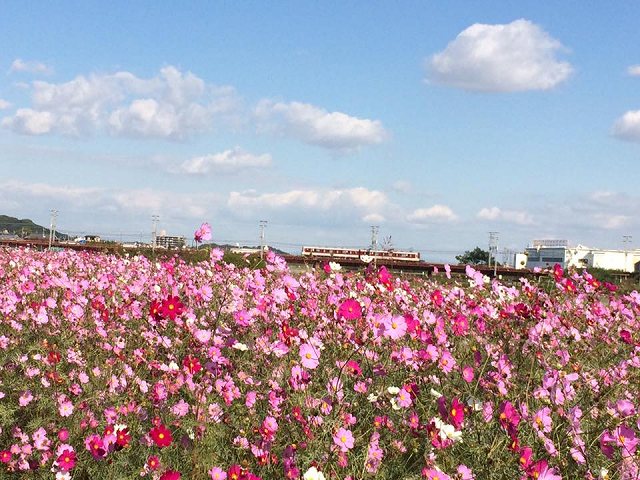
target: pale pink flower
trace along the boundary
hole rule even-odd
[[[314,369],[318,366],[319,362],[319,358],[320,354],[318,349],[309,343],[301,344],[300,346],[299,352],[301,360],[301,363],[305,368]]]
[[[342,452],[347,452],[354,447],[354,439],[353,435],[351,431],[343,428],[340,428],[333,437],[334,444],[339,447]]]

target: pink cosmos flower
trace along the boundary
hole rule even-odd
[[[227,474],[225,471],[218,467],[213,467],[212,469],[208,471],[208,472],[210,476],[211,480],[226,480],[227,478]]]
[[[530,474],[537,480],[562,480],[561,476],[557,474],[554,468],[549,468],[548,464],[546,460],[540,460],[532,466],[530,470]]]
[[[463,378],[467,383],[471,383],[473,381],[474,377],[474,371],[472,367],[471,366],[467,366],[463,368],[462,373]]]
[[[614,430],[613,435],[615,439],[617,446],[621,447],[621,453],[623,457],[632,457],[635,453],[639,441],[636,436],[634,431],[625,425],[620,425]]]
[[[443,472],[439,470],[433,469],[428,469],[425,467],[422,471],[422,475],[425,479],[430,480],[451,480],[451,477]]]
[[[403,408],[407,408],[411,406],[413,402],[412,401],[411,396],[409,392],[403,388],[398,392],[396,399],[396,401],[397,405]]]
[[[467,317],[461,314],[454,316],[452,329],[455,335],[459,336],[463,336],[467,334],[469,329],[469,322]]]
[[[66,400],[66,401],[61,402],[59,406],[59,414],[63,417],[67,417],[73,414],[74,409],[73,405],[71,401]]]
[[[342,452],[347,452],[354,447],[354,438],[352,432],[348,430],[341,427],[336,433],[333,437],[334,444],[339,447]]]
[[[405,318],[402,316],[386,316],[383,320],[383,335],[392,339],[392,340],[396,340],[404,336],[407,330],[407,324]]]
[[[550,433],[552,428],[551,408],[545,407],[536,412],[533,419],[533,428],[537,431],[541,431],[545,433]]]
[[[34,398],[30,390],[26,390],[28,391],[23,392],[19,398],[18,402],[21,407],[24,407],[28,405],[33,399]]]
[[[308,343],[300,345],[299,352],[302,366],[310,369],[314,369],[318,366],[319,362],[319,350],[315,347]]]
[[[205,222],[195,231],[194,236],[194,240],[198,243],[205,241],[211,240],[212,237],[211,228],[209,224]]]

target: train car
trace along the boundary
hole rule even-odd
[[[304,246],[301,253],[303,257],[332,260],[359,260],[372,259],[390,261],[420,262],[420,256],[419,252],[388,250],[355,249],[336,247],[318,247]]]

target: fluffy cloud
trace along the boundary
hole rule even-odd
[[[33,61],[25,61],[18,58],[13,61],[10,67],[9,72],[24,72],[36,74],[49,74],[53,73],[53,68],[41,62]]]
[[[365,222],[384,220],[383,212],[389,207],[386,195],[382,192],[361,187],[347,189],[319,189],[291,190],[286,192],[259,194],[253,191],[243,192],[231,192],[228,198],[227,205],[231,212],[239,216],[249,216],[267,211],[272,215],[290,218],[296,217],[303,221],[316,221],[319,217],[336,220],[341,219],[345,221],[356,219]]]
[[[627,70],[628,75],[633,76],[640,76],[640,65],[631,65],[633,66],[629,66]]]
[[[152,189],[135,189],[129,190],[92,187],[79,187],[72,185],[54,185],[42,183],[30,183],[14,180],[10,180],[0,183],[0,205],[10,201],[16,209],[23,211],[36,211],[49,208],[53,204],[59,210],[61,224],[69,224],[68,216],[66,222],[62,220],[63,212],[67,215],[72,213],[79,218],[85,215],[85,221],[90,222],[97,216],[107,216],[111,218],[111,224],[115,225],[122,220],[119,215],[140,219],[148,220],[151,214],[159,214],[165,218],[187,219],[196,220],[205,218],[211,209],[211,205],[219,205],[222,199],[216,194],[195,194],[177,193]]]
[[[490,208],[482,208],[477,214],[477,218],[484,220],[499,221],[509,223],[514,223],[520,225],[532,225],[535,223],[532,216],[528,213],[523,211],[509,210],[502,210],[497,207],[492,207]]]
[[[8,109],[11,105],[11,103],[5,100],[0,98],[0,110]]]
[[[426,208],[420,208],[415,210],[407,216],[407,220],[412,223],[447,222],[453,221],[457,220],[457,216],[450,207],[443,205],[433,205],[432,207]]]
[[[3,118],[2,125],[20,134],[35,135],[54,133],[77,136],[106,132],[116,136],[164,138],[178,140],[213,128],[215,122],[232,117],[237,108],[238,101],[234,90],[229,87],[218,87],[208,84],[190,72],[183,73],[170,65],[162,69],[157,76],[145,80],[128,72],[83,76],[79,76],[69,82],[57,84],[35,80],[31,85],[32,95],[32,107],[19,109],[14,116]]]
[[[268,100],[261,100],[255,110],[255,115],[258,122],[259,131],[279,134],[292,137],[306,143],[330,149],[348,151],[359,147],[381,143],[389,136],[380,121],[354,117],[341,112],[330,112],[313,105],[299,102],[281,103]]]
[[[636,110],[627,112],[615,122],[612,131],[613,135],[620,139],[628,141],[640,142],[640,110]]]
[[[563,49],[562,45],[536,24],[521,18],[509,24],[490,25],[484,24],[475,24],[462,31],[443,51],[432,56],[427,63],[429,81],[473,91],[496,92],[507,92],[551,89],[567,79],[573,71],[571,64],[556,59],[556,52]]]
[[[234,148],[219,153],[196,157],[185,161],[178,167],[177,172],[195,175],[203,175],[214,172],[225,173],[231,173],[250,168],[265,168],[271,166],[272,162],[272,157],[268,154],[255,155],[244,151],[239,147]]]

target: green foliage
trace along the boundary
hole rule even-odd
[[[480,247],[476,247],[474,250],[468,251],[461,255],[455,257],[459,264],[480,265],[484,265],[488,264],[489,258],[489,252],[481,249]]]

